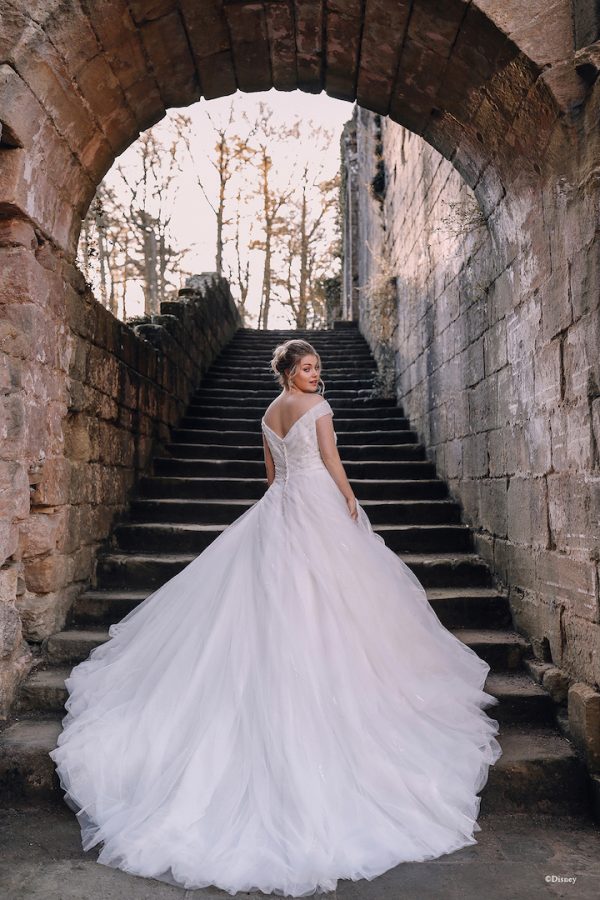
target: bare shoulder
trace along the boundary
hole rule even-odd
[[[270,412],[280,410],[288,409],[294,414],[300,415],[326,401],[322,396],[309,395],[308,397],[285,398],[279,397],[272,401],[265,411],[265,415]]]
[[[319,395],[317,396],[311,396],[310,401],[306,406],[306,410],[320,405],[327,402],[323,396]]]

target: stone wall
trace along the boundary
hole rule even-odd
[[[0,267],[4,276],[0,309],[0,675],[0,718],[7,715],[18,682],[28,671],[42,639],[61,628],[71,603],[89,582],[97,550],[128,503],[134,485],[185,410],[189,398],[218,352],[242,323],[226,282],[211,275],[193,277],[178,298],[161,303],[161,314],[133,325],[122,323],[93,298],[80,273],[24,220],[6,219],[0,222]]]
[[[385,381],[394,383],[396,394],[453,494],[463,505],[465,520],[474,527],[477,547],[509,589],[516,628],[531,636],[537,656],[562,668],[573,678],[600,686],[599,546],[600,480],[598,449],[600,445],[600,251],[598,236],[598,184],[590,163],[593,154],[587,116],[579,116],[570,147],[551,147],[553,172],[525,186],[506,183],[494,194],[468,187],[451,163],[420,138],[395,123],[362,110],[355,115],[359,219],[358,246],[344,248],[357,259],[361,329],[379,357]],[[386,298],[392,298],[389,323],[385,323]],[[597,114],[591,97],[588,121]],[[380,353],[382,339],[392,352]]]

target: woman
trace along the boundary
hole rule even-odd
[[[84,850],[102,842],[99,863],[190,889],[214,885],[232,893],[254,890],[296,897],[333,890],[339,878],[371,879],[401,862],[427,860],[475,843],[481,791],[491,765],[499,758],[498,723],[483,711],[499,701],[483,689],[490,666],[440,624],[417,577],[373,530],[366,513],[354,495],[338,455],[332,408],[320,393],[322,361],[309,342],[292,339],[276,347],[271,364],[282,389],[261,420],[269,490],[188,565],[109,630],[109,639],[73,670],[66,684],[70,696],[57,748],[51,752],[68,805],[78,813]]]

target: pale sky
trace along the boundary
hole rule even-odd
[[[339,141],[343,125],[352,115],[352,104],[330,98],[324,93],[313,95],[295,91],[291,93],[272,91],[247,94],[238,93],[232,97],[200,102],[185,109],[171,110],[155,128],[168,132],[170,118],[178,113],[184,113],[192,117],[193,138],[192,143],[194,163],[187,156],[182,162],[183,169],[173,211],[172,230],[176,243],[181,246],[192,246],[183,263],[186,270],[196,272],[215,271],[215,218],[197,184],[197,174],[201,179],[210,197],[216,198],[217,175],[210,161],[210,154],[214,155],[215,134],[204,113],[206,108],[217,126],[228,119],[231,100],[235,100],[236,116],[245,112],[251,121],[255,118],[261,100],[272,108],[276,123],[290,123],[297,117],[332,130],[332,139],[327,149],[316,157],[315,148],[301,145],[297,139],[272,152],[278,178],[283,185],[292,177],[296,168],[309,158],[324,165],[324,177],[332,177],[339,169]],[[256,251],[253,255],[252,282],[248,307],[253,314],[258,312],[262,258],[262,254]],[[128,296],[128,316],[144,312],[141,288]],[[277,303],[272,309],[268,327],[289,327],[288,321]],[[126,169],[134,154],[134,144],[119,158],[118,162]],[[114,166],[104,179],[110,184],[118,185]],[[257,219],[254,211],[245,209],[247,219]],[[245,134],[248,127],[241,120],[238,132]]]

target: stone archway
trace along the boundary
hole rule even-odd
[[[597,98],[575,71],[569,2],[524,11],[519,3],[418,0],[212,0],[51,0],[42,4],[7,0],[0,5],[0,246],[4,404],[2,484],[8,490],[0,551],[6,643],[3,674],[5,711],[29,657],[21,641],[20,611],[29,638],[40,640],[61,626],[69,601],[93,568],[94,550],[125,503],[134,473],[148,460],[151,439],[159,438],[173,421],[197,372],[190,370],[186,384],[173,385],[168,374],[156,375],[167,354],[145,357],[128,330],[97,309],[73,264],[80,222],[97,185],[118,154],[169,108],[242,90],[300,89],[358,102],[417,133],[447,158],[474,190],[495,238],[495,252],[516,264],[513,289],[524,301],[516,318],[530,324],[531,309],[541,302],[552,383],[560,382],[565,335],[574,319],[563,289],[576,264],[582,278],[587,277],[588,234],[560,241],[563,230],[593,213],[597,191],[583,187],[593,172],[596,140],[587,137]],[[236,326],[226,298],[224,325],[216,330],[200,369]],[[126,460],[133,419],[153,420],[159,424],[145,425],[135,464]],[[584,639],[574,630],[570,638],[574,664]],[[586,598],[590,579],[597,596],[597,575],[591,562],[586,567]],[[580,399],[590,410],[595,397],[580,385]],[[84,491],[84,478],[94,468],[95,490]],[[588,474],[597,463],[597,448],[582,466]],[[540,296],[548,274],[555,280]],[[594,663],[580,668],[590,678]],[[149,398],[147,379],[156,379]]]
[[[5,174],[1,188],[4,205],[27,217],[47,237],[70,254],[76,241],[81,214],[116,156],[170,108],[229,94],[236,90],[299,89],[357,101],[364,107],[388,116],[421,135],[453,163],[471,186],[514,175],[516,154],[529,175],[537,172],[560,113],[550,78],[538,78],[543,65],[518,47],[519,27],[509,36],[510,17],[504,13],[500,28],[493,22],[497,3],[374,0],[323,4],[312,0],[228,0],[141,2],[112,1],[54,2],[37,5],[7,2],[3,11],[2,80]],[[526,34],[526,16],[515,14]],[[537,128],[528,127],[535,113]]]

